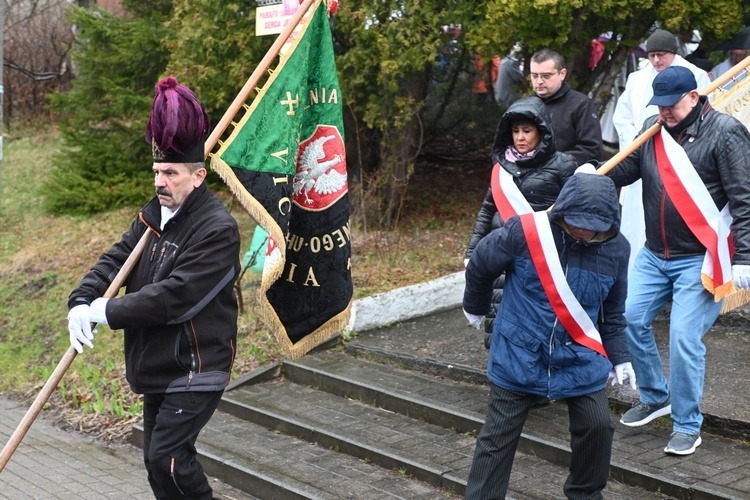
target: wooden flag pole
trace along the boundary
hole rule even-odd
[[[71,346],[64,355],[21,421],[0,453],[0,473],[4,468],[6,464],[51,395],[77,355],[77,351]],[[104,294],[105,299],[116,296],[119,290],[142,254],[146,245],[150,231],[148,229],[141,238]]]
[[[271,47],[257,66],[225,113],[208,138],[206,144],[211,148],[207,148],[209,152],[219,140],[221,136],[231,123],[234,118],[238,113],[253,90],[258,84],[262,76],[268,69],[294,31],[304,15],[306,14],[312,4],[318,0],[305,0],[300,6],[295,13],[288,24],[276,39]]]
[[[615,167],[629,155],[635,151],[660,131],[662,124],[658,122],[647,129],[630,144],[611,158],[596,170],[596,173],[604,175]],[[731,80],[737,75],[750,66],[750,56],[748,56],[725,73],[705,87],[700,92],[701,95],[709,95],[717,89]],[[736,289],[727,297],[725,297],[721,312],[723,314],[735,308],[742,306],[750,301],[750,291]]]
[[[208,155],[240,109],[252,90],[256,86],[262,75],[269,67],[293,32],[304,15],[316,0],[305,0],[300,6],[290,21],[261,61],[215,128],[206,140],[204,152],[204,158]],[[77,355],[77,351],[71,346],[58,364],[51,375],[0,453],[0,473],[18,446]],[[117,295],[124,282],[134,267],[145,249],[150,232],[147,230],[141,238],[104,294],[104,298],[111,298]]]
[[[615,167],[629,155],[635,151],[651,138],[659,132],[661,128],[661,124],[657,122],[642,133],[631,143],[607,161],[597,169],[597,173],[604,175]],[[750,65],[750,55],[718,78],[699,91],[701,95],[708,95],[724,84],[728,82],[743,70]]]

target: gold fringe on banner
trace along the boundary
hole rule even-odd
[[[712,107],[718,111],[727,114],[736,118],[750,130],[750,77],[748,73],[750,69],[750,64],[746,60],[739,64],[746,64],[744,68],[735,74],[732,79],[715,90],[710,94]],[[724,297],[721,314],[731,311],[750,302],[750,291],[735,288],[731,282],[722,286],[720,290],[714,292],[717,301]],[[706,279],[702,281],[706,286]],[[725,88],[731,84],[730,88]]]
[[[222,156],[247,125],[253,114],[267,96],[269,89],[278,79],[313,20],[314,14],[321,4],[321,0],[306,0],[299,9],[305,9],[305,14],[295,26],[295,31],[280,35],[279,40],[285,41],[278,53],[278,61],[273,68],[270,64],[263,69],[269,76],[261,86],[251,85],[257,95],[248,103],[246,98],[232,108],[245,110],[238,122],[235,116],[226,121],[234,127],[230,135],[211,159],[211,169],[217,173],[227,185],[248,214],[257,221],[260,226],[268,232],[269,238],[275,242],[281,255],[287,255],[287,241],[280,226],[257,199],[251,195]],[[297,359],[348,326],[351,310],[352,298],[343,311],[329,318],[312,332],[293,343],[286,332],[286,328],[273,306],[266,298],[266,294],[273,284],[280,279],[285,265],[284,258],[270,263],[267,258],[259,289],[259,300],[264,320],[269,323],[277,341],[285,355],[291,359]]]

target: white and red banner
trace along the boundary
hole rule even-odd
[[[533,212],[532,208],[522,194],[513,180],[513,176],[502,167],[499,163],[495,163],[491,176],[491,188],[495,204],[504,223],[512,216]]]

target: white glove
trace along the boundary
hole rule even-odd
[[[750,289],[750,265],[743,265],[737,264],[732,266],[732,273],[734,286],[738,288],[746,290]]]
[[[464,262],[464,266],[467,267],[470,260],[469,258],[465,258],[463,262]]]
[[[631,362],[625,362],[627,363],[622,363],[615,366],[613,371],[608,375],[612,380],[612,386],[617,384],[622,385],[625,380],[629,378],[630,386],[634,391],[636,388],[636,376],[633,370]]]
[[[576,174],[581,173],[592,174],[596,174],[596,168],[591,163],[587,163],[577,167],[577,168],[574,173]]]
[[[90,306],[85,304],[81,304],[72,308],[69,312],[67,317],[69,324],[68,324],[71,347],[75,348],[79,354],[83,352],[83,344],[93,349],[93,345],[92,341],[94,336],[91,329]]]
[[[90,310],[90,320],[94,323],[108,325],[108,322],[106,316],[106,305],[109,299],[110,298],[97,298],[91,303]]]
[[[484,316],[471,314],[469,313],[464,309],[463,311],[465,316],[469,322],[471,326],[472,326],[477,329],[480,329]]]

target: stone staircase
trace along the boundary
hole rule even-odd
[[[218,411],[200,435],[197,446],[207,473],[248,494],[248,498],[273,499],[401,498],[430,499],[463,497],[477,433],[484,420],[488,390],[481,363],[475,357],[487,354],[473,348],[480,343],[476,331],[469,333],[455,312],[443,313],[442,328],[432,329],[431,346],[415,345],[407,324],[369,332],[344,343],[338,338],[296,361],[287,360],[261,368],[235,382],[227,389]],[[633,430],[617,423],[611,468],[611,479],[604,493],[606,499],[665,498],[704,499],[750,499],[750,446],[741,441],[704,433],[704,444],[690,457],[670,457],[661,452],[670,428],[665,418],[655,424]],[[531,412],[515,459],[509,496],[518,499],[564,498],[562,491],[569,458],[567,409],[564,403],[553,403]],[[452,358],[466,363],[444,361],[438,352],[453,347]],[[142,428],[135,427],[136,444],[141,444]],[[624,405],[613,396],[613,409]]]

